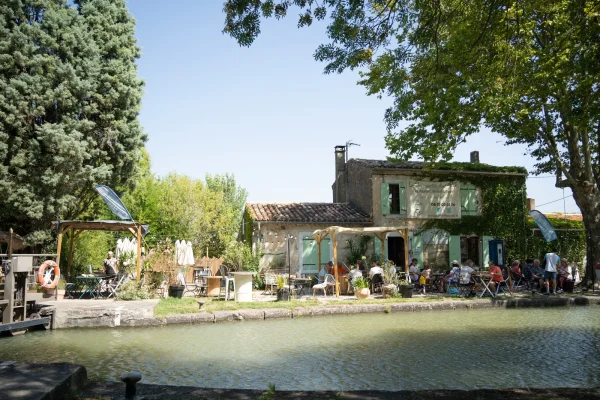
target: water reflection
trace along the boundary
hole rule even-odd
[[[283,390],[349,390],[368,389],[391,390],[495,388],[502,387],[573,387],[598,386],[597,361],[600,354],[599,333],[600,309],[591,307],[555,309],[491,310],[364,315],[190,326],[175,326],[155,328],[66,330],[30,333],[17,337],[0,340],[0,360],[16,360],[42,362],[68,361],[85,365],[91,378],[117,380],[123,371],[136,370],[141,372],[146,383],[202,386],[222,388],[244,388],[265,389],[270,382]]]

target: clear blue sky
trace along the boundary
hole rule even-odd
[[[334,147],[350,140],[361,145],[350,149],[350,158],[384,159],[388,154],[384,146],[385,127],[383,116],[389,101],[366,96],[364,88],[356,84],[358,73],[349,71],[339,75],[323,75],[323,65],[312,58],[315,48],[326,40],[324,22],[298,30],[296,12],[281,21],[271,20],[262,23],[262,33],[251,48],[242,48],[231,37],[221,34],[224,18],[221,0],[180,0],[173,4],[161,1],[129,0],[128,6],[137,23],[136,35],[143,54],[139,62],[139,74],[146,82],[140,119],[149,139],[147,146],[152,160],[152,170],[159,175],[175,172],[202,179],[207,174],[234,173],[238,183],[249,191],[249,201],[280,202],[332,202],[331,186],[334,179]],[[496,165],[521,165],[532,171],[533,162],[520,146],[503,147],[501,137],[488,133],[483,133],[457,148],[455,161],[468,161],[470,151],[479,150],[481,162]],[[528,197],[534,197],[538,205],[563,198],[563,191],[553,187],[554,178],[528,179]],[[537,208],[545,212],[563,211],[563,200]],[[566,212],[580,212],[570,196],[566,201]],[[564,196],[572,194],[567,188]]]

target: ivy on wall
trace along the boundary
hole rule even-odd
[[[528,216],[526,211],[526,169],[519,167],[500,167],[469,163],[435,163],[427,169],[455,171],[441,176],[433,171],[421,170],[419,174],[432,180],[455,181],[474,185],[480,189],[481,201],[481,215],[473,216],[464,216],[459,219],[428,220],[421,228],[419,233],[429,229],[440,229],[446,231],[451,235],[464,235],[491,236],[504,240],[507,260],[534,258],[540,258],[553,246],[557,247],[560,254],[570,260],[581,261],[585,253],[585,231],[557,231],[558,243],[546,243],[543,237],[537,232],[531,230],[537,227]],[[583,224],[578,221],[569,221],[549,219],[556,229],[583,229]],[[460,173],[463,171],[519,173],[525,175],[505,175]]]

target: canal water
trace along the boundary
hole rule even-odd
[[[186,326],[107,329],[84,329],[32,332],[17,337],[0,339],[0,361],[56,362],[65,361],[84,365],[92,379],[117,381],[122,372],[133,370],[141,371],[144,383],[226,388],[266,389],[271,382],[280,390],[401,390],[527,387],[588,387],[600,385],[598,370],[600,351],[600,307],[564,307],[552,309],[489,310],[378,314],[322,317]]]

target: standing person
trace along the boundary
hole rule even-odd
[[[556,296],[556,286],[557,266],[560,262],[560,257],[556,254],[557,250],[553,248],[552,252],[546,254],[544,258],[545,263],[544,282],[546,290],[546,295],[550,295],[550,286],[552,286],[552,294]]]
[[[107,255],[107,258],[103,260],[105,274],[108,276],[112,276],[117,275],[117,259],[113,257],[113,252],[109,251]]]

